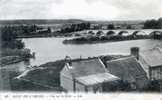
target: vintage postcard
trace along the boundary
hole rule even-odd
[[[5,99],[27,99],[31,98],[40,99],[70,99],[79,100],[91,98],[98,100],[100,99],[131,100],[144,100],[162,100],[162,18],[162,0],[83,0],[0,0],[0,98]]]

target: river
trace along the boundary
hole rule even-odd
[[[24,41],[26,48],[32,49],[31,50],[31,51],[36,53],[36,58],[30,60],[31,65],[38,65],[43,64],[48,62],[53,61],[60,59],[64,59],[66,55],[71,56],[71,58],[79,58],[80,56],[84,58],[89,57],[97,56],[101,55],[116,54],[129,54],[130,52],[130,48],[133,47],[140,47],[140,50],[145,50],[151,48],[155,46],[159,43],[162,43],[162,41],[156,40],[133,40],[129,41],[111,42],[103,43],[91,44],[73,45],[66,45],[61,42],[65,39],[70,39],[68,38],[27,38],[22,40]]]

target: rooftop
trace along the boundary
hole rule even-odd
[[[99,73],[101,74],[97,74],[86,76],[76,78],[76,80],[83,84],[87,86],[101,83],[105,82],[109,82],[119,80],[119,78],[109,73]]]
[[[99,84],[104,82],[108,82],[112,81],[119,80],[119,78],[109,73],[105,67],[105,66],[99,58],[95,58],[91,59],[76,61],[72,61],[71,64],[66,64],[68,69],[67,71],[70,72],[71,76],[72,74],[74,78],[75,76],[76,81],[78,81],[78,82],[87,86],[89,86]]]
[[[162,64],[162,49],[158,48],[157,47],[152,49],[146,50],[140,53],[140,55],[146,62],[146,63],[152,67],[157,66],[161,66]],[[161,46],[162,48],[162,45],[159,45],[159,47]]]
[[[119,77],[122,79],[129,81],[134,82],[136,78],[138,78],[142,75],[146,75],[145,71],[144,70],[138,62],[135,57],[124,57],[126,58],[122,58],[110,61],[107,62],[107,68],[110,73]]]
[[[85,60],[77,61],[72,62],[72,63],[71,67],[70,65],[68,65],[70,73],[72,73],[74,75],[76,76],[74,77],[78,77],[91,75],[101,73],[105,73],[106,71],[106,69],[104,65],[100,59],[96,58],[94,59],[89,59]]]

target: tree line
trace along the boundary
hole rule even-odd
[[[16,48],[20,49],[24,48],[24,43],[20,41],[22,40],[17,40],[17,37],[25,36],[29,36],[38,35],[45,34],[49,32],[50,32],[50,28],[49,30],[48,28],[46,32],[42,32],[41,34],[41,32],[37,32],[37,30],[41,30],[44,29],[35,25],[19,25],[17,26],[5,26],[0,28],[1,42],[2,42],[1,45],[3,48],[10,48],[14,49]]]
[[[90,29],[90,23],[88,22],[84,22],[86,23],[73,24],[69,25],[65,27],[61,28],[60,32],[63,33],[68,33],[78,31],[87,30],[85,29]]]
[[[144,24],[144,29],[162,29],[162,18],[160,18],[156,20],[154,19],[145,21]]]
[[[1,28],[2,33],[6,33],[5,34],[3,37],[3,39],[8,39],[6,40],[10,39],[8,40],[13,39],[10,37],[14,37],[17,38],[15,37],[28,36],[32,36],[35,35],[35,36],[39,35],[37,36],[41,35],[45,34],[45,35],[49,33],[51,33],[51,29],[49,28],[48,27],[45,31],[43,27],[38,26],[34,24],[35,25],[25,25],[11,26],[5,26]]]

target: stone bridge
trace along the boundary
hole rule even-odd
[[[101,31],[105,34],[111,31],[112,32],[117,35],[121,35],[125,34],[132,35],[130,34],[137,35],[154,35],[152,34],[162,35],[162,29],[139,29],[133,30],[123,29],[121,30],[120,28],[119,30],[86,30],[87,34],[89,31],[95,32],[93,33],[98,33],[96,32]]]

